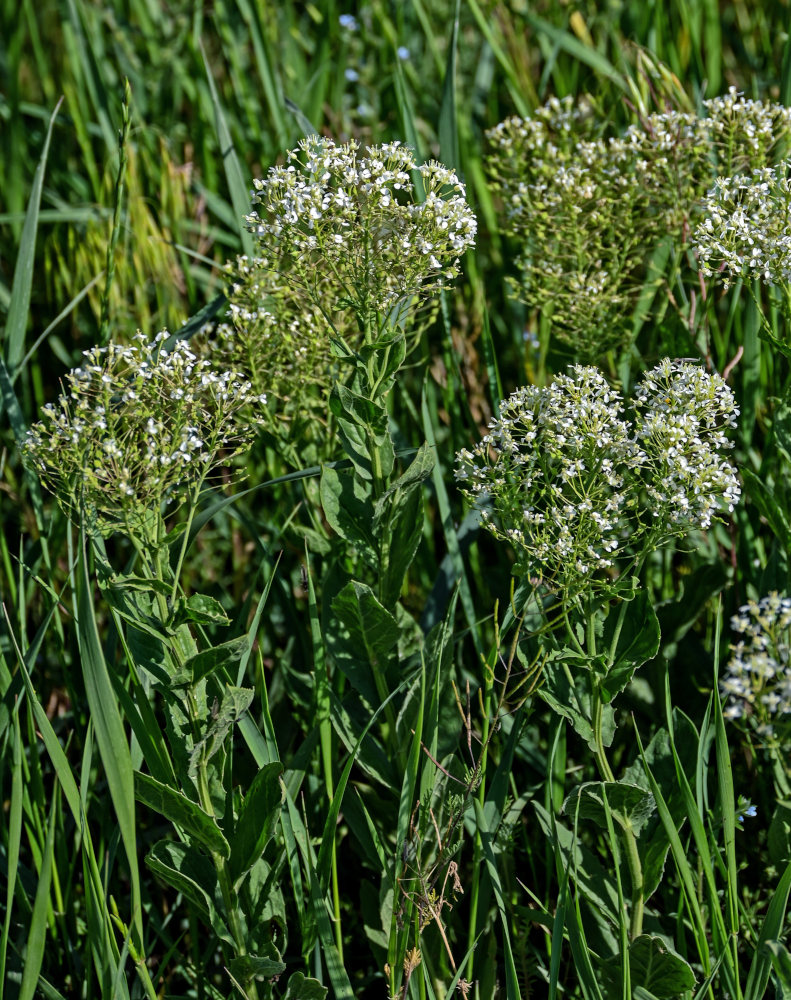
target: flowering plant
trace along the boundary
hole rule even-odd
[[[720,682],[720,691],[728,699],[724,709],[725,718],[741,724],[749,723],[762,741],[787,749],[791,734],[791,599],[773,592],[757,601],[748,601],[731,620],[731,628],[743,637],[732,646],[730,659]]]
[[[242,408],[266,402],[239,373],[215,368],[210,361],[199,359],[182,340],[169,352],[162,346],[169,335],[161,331],[151,352],[142,333],[128,346],[114,344],[85,351],[83,364],[66,375],[67,389],[54,404],[45,405],[41,420],[29,429],[24,453],[70,516],[88,515],[104,535],[123,527],[131,534],[139,532],[164,503],[177,507],[196,494],[218,468],[250,446],[257,430],[256,421],[238,417]]]
[[[255,235],[262,262],[294,283],[321,312],[338,337],[349,327],[349,313],[366,343],[374,342],[385,330],[403,324],[402,310],[458,274],[459,256],[474,243],[477,222],[465,199],[465,187],[453,171],[434,161],[418,166],[411,150],[397,142],[367,148],[363,156],[356,140],[339,146],[329,139],[312,135],[288,154],[289,165],[272,167],[266,178],[254,180],[253,211],[246,218],[249,230]]]
[[[745,99],[732,88],[725,96],[704,102],[705,117],[673,109],[656,113],[644,113],[621,134],[606,135],[606,124],[593,117],[589,101],[552,100],[529,118],[509,118],[487,133],[493,148],[487,166],[504,201],[505,228],[520,244],[516,259],[520,275],[511,285],[516,298],[550,318],[553,332],[581,358],[595,358],[628,345],[635,330],[634,309],[645,286],[665,277],[666,264],[645,265],[659,245],[670,237],[670,275],[684,265],[679,251],[687,244],[690,222],[700,214],[702,200],[714,177],[738,169],[765,169],[788,145],[791,129],[789,108]]]
[[[467,497],[481,504],[484,524],[495,536],[511,541],[518,554],[517,570],[535,575],[546,586],[568,596],[596,584],[597,571],[610,572],[620,551],[636,562],[671,537],[706,528],[721,509],[732,510],[741,493],[734,468],[720,456],[731,445],[724,431],[735,424],[737,410],[733,394],[722,378],[688,362],[665,360],[645,376],[632,395],[633,420],[624,419],[624,400],[595,367],[574,366],[546,387],[530,386],[519,389],[501,404],[501,411],[479,444],[457,454],[456,477]]]

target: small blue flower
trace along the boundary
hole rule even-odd
[[[352,68],[347,68],[344,72],[345,79],[349,82],[353,83],[359,81],[359,75],[357,71]]]
[[[358,23],[353,15],[349,14],[342,14],[339,18],[339,24],[345,29],[352,31],[356,31],[358,27]]]
[[[403,46],[399,46],[396,53],[398,57],[401,61],[405,61],[409,60],[411,55],[410,51],[407,47]]]

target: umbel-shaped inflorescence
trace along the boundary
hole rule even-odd
[[[731,445],[724,431],[733,426],[738,413],[732,392],[719,375],[708,373],[692,363],[666,360],[644,376],[633,395],[631,420],[627,417],[622,397],[595,367],[574,366],[547,386],[521,387],[501,404],[501,411],[478,446],[458,453],[455,476],[466,496],[480,507],[484,525],[494,536],[511,542],[517,554],[516,572],[529,573],[543,585],[567,596],[600,586],[670,538],[708,527],[722,510],[732,511],[741,493],[734,467],[721,456]]]
[[[271,167],[265,179],[254,180],[253,211],[245,220],[254,235],[262,262],[300,289],[321,312],[336,337],[353,327],[368,344],[388,329],[403,324],[406,309],[457,275],[460,256],[475,243],[476,219],[466,201],[465,187],[454,172],[434,161],[418,166],[411,150],[397,142],[366,148],[363,154],[356,140],[339,146],[327,137],[311,136],[288,154],[288,165]]]
[[[169,352],[162,348],[168,332],[157,334],[153,350],[147,345],[145,336],[139,333],[130,347],[114,344],[85,351],[83,364],[66,375],[67,388],[55,403],[44,407],[41,420],[30,428],[24,449],[27,458],[70,516],[87,515],[105,535],[119,528],[137,533],[164,504],[180,505],[232,457],[249,449],[258,426],[249,416],[251,405],[266,403],[237,372],[218,369],[210,361],[199,359],[182,340]]]
[[[758,601],[752,601],[741,607],[731,620],[731,628],[743,637],[732,646],[731,656],[720,682],[720,691],[727,698],[724,710],[725,717],[739,724],[746,724],[766,743],[788,747],[791,737],[791,598],[773,592]]]

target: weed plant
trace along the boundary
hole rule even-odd
[[[0,1],[0,180],[2,184],[0,542],[0,999],[133,998],[580,998],[584,1000],[757,1000],[791,995],[788,901],[791,884],[790,474],[788,153],[791,55],[783,4],[466,2],[256,4],[241,0],[204,6]]]

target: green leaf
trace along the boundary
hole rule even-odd
[[[645,768],[650,768],[651,774],[662,793],[669,817],[679,831],[687,816],[686,801],[683,790],[679,785],[668,729],[663,728],[654,735],[645,750],[645,766],[639,757],[624,771],[622,780],[651,791]],[[658,811],[641,830],[638,839],[638,851],[643,869],[644,897],[647,901],[658,887],[661,881],[668,852],[670,848],[670,841]],[[699,736],[694,726],[686,716],[677,709],[673,711],[674,731],[677,735],[677,752],[680,764],[686,773],[694,773]]]
[[[367,585],[351,580],[340,592],[333,601],[332,608],[339,621],[348,629],[350,642],[364,651],[367,661],[374,670],[386,670],[389,655],[398,641],[401,631],[397,622],[393,615],[385,609]]]
[[[208,850],[228,859],[231,853],[230,845],[217,825],[215,820],[196,803],[186,797],[179,791],[138,770],[135,774],[135,793],[137,800],[165,817]]]
[[[137,947],[142,947],[142,909],[138,865],[133,766],[128,742],[100,642],[92,601],[92,590],[88,574],[85,533],[81,531],[80,542],[77,595],[77,636],[85,688],[92,721],[130,871],[132,890],[132,909]]]
[[[372,448],[378,451],[383,476],[389,476],[393,469],[395,456],[392,440],[389,433],[387,411],[383,402],[374,402],[336,382],[330,394],[329,401],[330,408],[337,420],[339,435],[344,448],[356,471],[365,480],[373,479],[372,466]]]
[[[649,935],[641,935],[632,941],[629,950],[629,964],[632,986],[642,986],[660,1000],[672,1000],[695,986],[695,978],[690,965],[682,958],[669,950],[660,937]]]
[[[172,587],[164,581],[160,580],[134,576],[119,576],[111,575],[107,581],[107,586],[115,590],[131,590],[149,594],[156,593],[169,598],[172,593]]]
[[[172,617],[174,624],[181,624],[186,621],[190,621],[200,624],[217,624],[226,625],[230,624],[230,620],[219,602],[214,598],[207,595],[194,594],[189,597],[178,601]]]
[[[770,973],[770,964],[775,963],[771,949],[765,949],[763,945],[779,938],[783,929],[791,884],[791,862],[788,863],[772,896],[763,921],[748,975],[747,984],[744,993],[745,1000],[761,1000],[764,996]]]
[[[381,522],[390,505],[391,498],[408,495],[412,489],[426,481],[431,475],[435,465],[434,452],[425,441],[418,449],[412,461],[402,475],[395,480],[383,493],[376,502],[374,509],[374,516],[376,523]]]
[[[579,802],[578,816],[591,820],[607,830],[606,812],[604,802],[605,795],[612,816],[624,830],[630,825],[636,836],[655,812],[655,804],[652,794],[644,788],[624,781],[610,782],[586,782],[576,787],[567,798],[563,805],[563,811],[568,815],[574,815]]]
[[[21,237],[19,252],[15,267],[9,308],[4,331],[5,348],[4,354],[11,381],[15,378],[17,368],[23,358],[32,287],[38,219],[46,165],[54,123],[63,100],[60,98],[49,120],[42,151],[35,173]]]
[[[791,861],[791,801],[779,800],[776,805],[768,833],[768,846],[770,858],[773,864],[777,866],[784,865]]]
[[[569,654],[565,651],[553,651],[545,663],[543,670],[543,682],[536,693],[555,711],[569,721],[580,737],[586,741],[590,749],[595,752],[596,746],[591,718],[590,676],[576,654]],[[605,746],[610,746],[615,732],[614,712],[611,704],[603,704],[602,709],[602,739]],[[568,670],[564,669],[564,662]]]
[[[252,234],[242,227],[242,219],[250,210],[249,190],[251,186],[245,179],[239,158],[236,153],[224,112],[202,43],[200,43],[201,50],[214,112],[216,133],[224,167],[234,213],[240,228],[240,236],[243,252],[249,256],[254,256],[254,243]]]
[[[230,869],[237,891],[241,881],[263,852],[274,831],[280,812],[283,794],[280,779],[283,769],[282,763],[276,761],[261,768],[255,777],[242,803],[231,844]]]
[[[364,560],[372,568],[376,568],[378,563],[372,526],[374,515],[370,486],[351,470],[339,470],[324,466],[320,483],[320,496],[323,510],[329,526],[342,538],[357,549]]]
[[[455,9],[444,79],[438,129],[441,162],[447,166],[456,169],[460,168],[456,96],[456,69],[460,6],[460,0],[456,0]]]
[[[401,331],[387,333],[371,344],[360,347],[357,353],[357,367],[360,372],[365,374],[365,379],[368,389],[366,398],[370,398],[375,409],[370,412],[381,414],[383,410],[382,397],[386,396],[394,383],[395,376],[404,362],[407,351],[406,336]],[[395,306],[388,320],[389,326],[396,327],[400,321],[399,310],[403,310],[404,316],[409,316],[408,303]]]
[[[739,470],[745,486],[747,495],[757,508],[762,517],[766,520],[772,532],[786,551],[791,550],[791,529],[786,512],[778,497],[771,488],[748,468],[744,466]]]
[[[659,624],[652,604],[646,590],[640,590],[634,600],[622,603],[616,613],[612,611],[604,621],[603,636],[604,647],[610,650],[612,665],[601,681],[602,700],[609,704],[627,686],[635,672],[642,664],[656,656],[660,640]]]
[[[223,665],[236,663],[248,652],[249,646],[248,636],[240,636],[192,656],[185,662],[183,671],[173,678],[172,683],[177,684],[181,683],[194,684],[213,673],[216,669]]]
[[[33,1000],[38,982],[44,954],[47,928],[47,916],[50,905],[49,901],[55,838],[55,824],[57,809],[58,796],[54,796],[52,801],[46,839],[41,860],[41,865],[32,914],[30,920],[22,979],[18,994],[19,1000]]]
[[[283,973],[286,968],[285,962],[266,957],[258,957],[250,955],[233,958],[229,964],[229,970],[233,976],[245,985],[256,979],[270,979]]]
[[[300,972],[294,972],[289,979],[287,989],[284,1000],[324,1000],[328,991],[317,979],[307,978]]]
[[[766,940],[763,945],[764,951],[770,955],[772,963],[780,988],[777,995],[777,1000],[791,1000],[791,955],[784,944],[777,940]]]
[[[235,947],[235,943],[224,921],[216,910],[214,900],[219,894],[216,873],[207,858],[194,847],[168,840],[163,840],[156,843],[146,857],[146,863],[152,872],[173,888],[182,893],[186,899],[194,905],[203,918],[222,940]]]
[[[553,832],[562,860],[563,869],[568,869],[573,873],[576,886],[580,893],[615,927],[618,923],[618,897],[613,880],[595,855],[575,836],[574,832],[559,822],[553,822],[553,817],[538,802],[533,801],[533,806],[542,829],[549,840],[553,841]]]
[[[251,689],[228,686],[225,690],[221,704],[206,733],[194,746],[190,755],[189,776],[194,777],[201,759],[206,764],[221,749],[230,730],[244,716],[253,700],[255,692]]]

